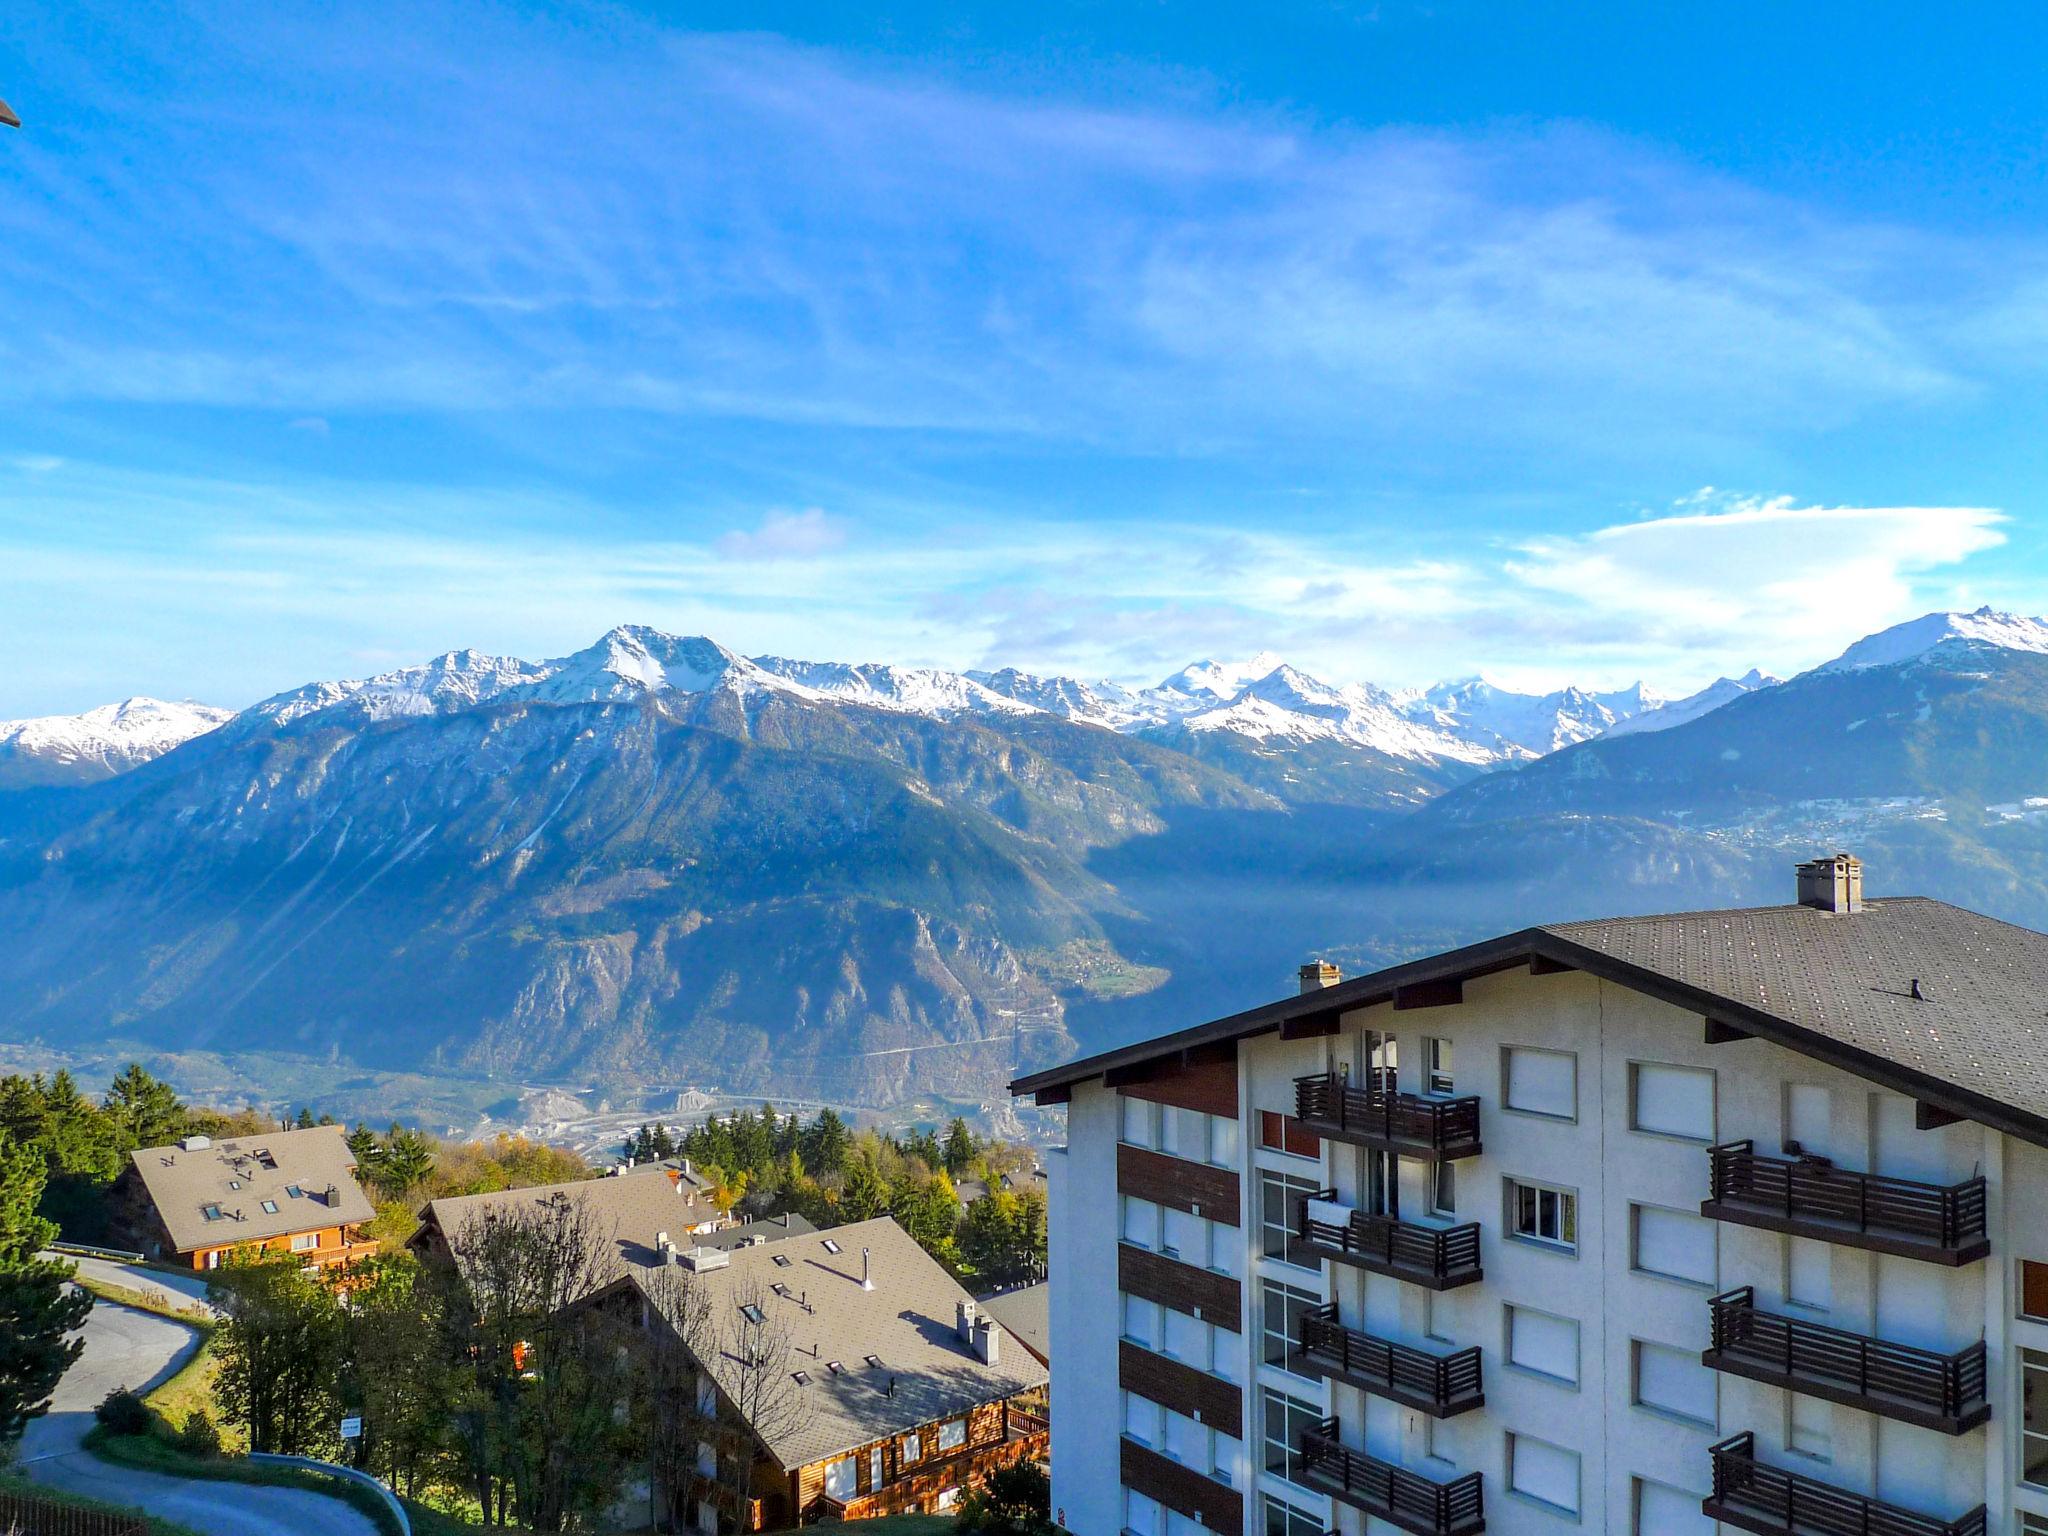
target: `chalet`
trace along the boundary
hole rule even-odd
[[[340,1126],[321,1126],[219,1140],[193,1135],[174,1145],[134,1151],[111,1196],[117,1237],[153,1258],[175,1257],[199,1270],[218,1268],[229,1255],[284,1251],[322,1268],[372,1256],[378,1244],[361,1236],[360,1227],[376,1215],[373,1206],[355,1179],[355,1161]]]
[[[883,1217],[760,1245],[677,1255],[675,1262],[692,1271],[692,1295],[709,1294],[712,1318],[726,1334],[724,1313],[751,1306],[794,1343],[789,1385],[804,1401],[792,1425],[753,1433],[755,1495],[743,1513],[724,1507],[710,1469],[718,1464],[715,1447],[702,1445],[693,1508],[677,1512],[699,1529],[779,1530],[796,1522],[946,1511],[963,1491],[1000,1466],[1045,1455],[1048,1427],[1038,1407],[1048,1379],[1044,1366],[1003,1324],[981,1314],[974,1299],[892,1219]],[[699,1366],[722,1417],[737,1418],[747,1364],[727,1347]],[[619,1290],[637,1292],[644,1325],[663,1327],[676,1292],[656,1281],[659,1265],[635,1264]]]

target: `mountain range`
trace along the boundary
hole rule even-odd
[[[697,1079],[741,1091],[884,1103],[927,1092],[983,1097],[1010,1071],[1266,998],[1311,953],[1368,966],[1537,919],[1784,898],[1789,860],[1843,842],[1866,854],[1873,891],[1919,889],[2025,921],[2048,921],[2048,623],[1984,611],[1911,620],[1786,683],[1752,673],[1672,701],[1645,689],[1522,695],[1478,679],[1405,692],[1319,681],[1274,656],[1191,665],[1149,689],[1030,675],[744,658],[707,640],[624,626],[574,655],[540,663],[463,651],[368,680],[310,684],[235,713],[137,700],[84,716],[0,726],[0,1042],[127,1042],[162,1050],[279,1051],[382,1070],[604,1083]]]

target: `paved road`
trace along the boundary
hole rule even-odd
[[[41,1256],[73,1264],[81,1274],[104,1283],[144,1293],[157,1292],[170,1304],[184,1306],[189,1302],[208,1306],[208,1284],[203,1275],[195,1271],[175,1273],[97,1258],[47,1253]]]
[[[114,1387],[148,1391],[175,1372],[197,1345],[191,1329],[152,1314],[97,1301],[83,1330],[86,1348],[56,1389],[51,1412],[29,1423],[19,1450],[18,1469],[36,1482],[117,1504],[138,1507],[211,1536],[377,1536],[375,1523],[340,1499],[299,1490],[172,1478],[103,1462],[81,1449],[80,1442],[93,1423],[93,1407]],[[166,1277],[109,1265],[114,1283],[158,1282]]]

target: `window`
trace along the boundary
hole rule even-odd
[[[312,1250],[318,1246],[318,1234],[309,1232],[292,1235],[290,1246],[293,1252],[303,1252]]]
[[[1824,1312],[1831,1308],[1833,1255],[1831,1245],[1815,1239],[1788,1236],[1786,1240],[1786,1298],[1792,1304]]]
[[[288,1198],[295,1199],[303,1198],[303,1191],[301,1187],[296,1185],[287,1186],[285,1193]]]
[[[1263,1358],[1265,1363],[1305,1376],[1312,1374],[1297,1367],[1293,1360],[1293,1351],[1301,1344],[1301,1320],[1321,1304],[1320,1298],[1308,1291],[1268,1279],[1262,1285],[1263,1335]]]
[[[2019,1515],[2019,1526],[2020,1536],[2048,1536],[2048,1516],[2021,1511]]]
[[[792,1380],[801,1385],[807,1385],[811,1378],[806,1370],[797,1370],[792,1373]]]
[[[1631,1205],[1632,1265],[1637,1272],[1712,1288],[1717,1283],[1717,1224],[1696,1214],[1647,1205]]]
[[[1161,1507],[1147,1496],[1126,1487],[1123,1491],[1124,1507],[1124,1529],[1131,1536],[1164,1536],[1164,1519]]]
[[[1288,1155],[1312,1159],[1321,1158],[1321,1139],[1305,1129],[1292,1117],[1276,1111],[1261,1111],[1261,1146]]]
[[[1715,1076],[1711,1070],[1652,1063],[1631,1064],[1631,1127],[1637,1131],[1707,1143],[1714,1140],[1715,1112]]]
[[[787,1255],[781,1254],[777,1254],[773,1256],[773,1262],[776,1267],[783,1268],[791,1267],[793,1262]]]
[[[830,1375],[835,1376],[841,1373],[844,1369],[842,1363],[837,1360],[832,1360],[827,1362],[827,1370]]]
[[[1263,1496],[1264,1517],[1263,1536],[1323,1536],[1325,1525],[1324,1521],[1268,1493]]]
[[[1299,1199],[1320,1193],[1316,1181],[1262,1170],[1260,1177],[1261,1253],[1269,1259],[1288,1263],[1288,1250],[1295,1224],[1295,1208]],[[1296,1267],[1319,1268],[1319,1263]]]
[[[914,1431],[902,1438],[899,1444],[899,1459],[902,1465],[910,1465],[920,1460],[923,1454],[923,1444],[921,1435]]]
[[[1123,1433],[1130,1438],[1154,1447],[1164,1446],[1164,1409],[1154,1401],[1127,1390],[1121,1393],[1122,1404],[1121,1423]]]
[[[1525,1435],[1510,1433],[1507,1438],[1508,1485],[1511,1492],[1574,1515],[1579,1512],[1579,1484],[1580,1458],[1575,1452]]]
[[[1156,1123],[1157,1106],[1146,1100],[1124,1096],[1121,1100],[1121,1118],[1120,1139],[1125,1143],[1148,1149],[1158,1149],[1158,1133]]]
[[[881,1358],[875,1354],[868,1354],[864,1356],[864,1363],[871,1368],[879,1368],[882,1364]]]
[[[1163,1310],[1158,1304],[1126,1293],[1122,1298],[1122,1331],[1125,1338],[1146,1348],[1157,1348],[1161,1337],[1160,1317]]]
[[[828,1497],[841,1502],[850,1500],[856,1492],[857,1462],[854,1456],[846,1456],[827,1464],[825,1475],[825,1492]]]
[[[1716,1386],[1714,1373],[1702,1364],[1697,1352],[1636,1339],[1632,1343],[1633,1401],[1636,1405],[1710,1427],[1716,1423]]]
[[[1262,1428],[1264,1440],[1264,1469],[1293,1483],[1300,1480],[1302,1460],[1299,1448],[1301,1431],[1319,1426],[1324,1416],[1322,1410],[1315,1405],[1268,1387],[1263,1394]]]
[[[1637,1477],[1633,1483],[1633,1536],[1712,1536],[1716,1524],[1701,1512],[1701,1496]]]
[[[253,1158],[266,1170],[275,1171],[278,1166],[273,1154],[267,1149],[256,1149],[252,1154]]]
[[[1576,1057],[1569,1053],[1525,1047],[1505,1047],[1503,1105],[1510,1110],[1562,1119],[1575,1119],[1577,1111],[1576,1088]]]
[[[834,1239],[826,1238],[821,1245],[828,1254],[837,1255],[843,1251],[841,1245]]]
[[[1163,1226],[1163,1253],[1199,1267],[1207,1267],[1209,1260],[1209,1245],[1208,1223],[1202,1218],[1169,1206],[1162,1208]]]
[[[1576,1196],[1572,1191],[1510,1178],[1506,1182],[1508,1227],[1513,1235],[1523,1240],[1569,1250],[1576,1250]]]
[[[1433,1164],[1430,1179],[1429,1207],[1431,1214],[1443,1217],[1454,1216],[1456,1211],[1456,1164],[1448,1160],[1440,1160]]]
[[[1149,1250],[1160,1247],[1160,1208],[1151,1202],[1134,1196],[1120,1196],[1121,1212],[1121,1236],[1124,1241]]]
[[[275,1201],[266,1199],[261,1202],[261,1209],[267,1214],[277,1214],[279,1210],[279,1206]]]
[[[2048,1321],[2048,1262],[2024,1260],[2019,1264],[2020,1274],[2019,1294],[2021,1315],[2036,1320]]]
[[[1427,1092],[1438,1095],[1449,1095],[1454,1092],[1453,1049],[1450,1039],[1432,1038],[1427,1041]]]
[[[1832,1460],[1832,1416],[1830,1404],[1795,1393],[1788,1393],[1786,1446],[1789,1452],[1823,1462]]]
[[[2048,1486],[2048,1353],[2024,1349],[2021,1353],[2022,1375],[2021,1381],[2022,1437],[2021,1475],[2023,1481],[2038,1486]]]
[[[1210,1325],[1188,1314],[1172,1309],[1162,1309],[1163,1333],[1159,1352],[1205,1372],[1210,1367],[1212,1344]]]
[[[1512,1366],[1576,1386],[1579,1379],[1579,1324],[1575,1320],[1512,1305],[1504,1308],[1508,1361]]]
[[[740,1310],[743,1317],[750,1325],[761,1326],[765,1321],[765,1315],[760,1307],[751,1303],[741,1306]]]
[[[957,1418],[944,1421],[939,1425],[938,1448],[940,1452],[957,1449],[964,1445],[966,1434],[966,1420]]]
[[[217,1221],[223,1219],[222,1208],[217,1204],[209,1204],[202,1206],[202,1218],[208,1222]]]

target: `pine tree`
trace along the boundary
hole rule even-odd
[[[47,1411],[51,1392],[83,1348],[83,1341],[68,1337],[82,1325],[94,1302],[90,1294],[65,1288],[71,1267],[37,1260],[36,1254],[58,1235],[54,1225],[38,1214],[48,1171],[40,1152],[0,1132],[0,1447],[16,1441],[28,1420]]]
[[[871,1160],[863,1157],[850,1160],[846,1166],[844,1184],[839,1203],[840,1219],[845,1222],[862,1221],[886,1213],[890,1202],[890,1190]]]
[[[947,1172],[956,1180],[968,1172],[978,1155],[979,1149],[963,1118],[956,1116],[951,1122],[942,1151],[943,1164]]]
[[[111,1082],[101,1105],[117,1129],[127,1149],[170,1145],[186,1133],[187,1109],[169,1086],[133,1061]]]
[[[808,1130],[802,1149],[805,1163],[819,1175],[845,1172],[846,1155],[851,1136],[841,1118],[831,1108],[823,1108]]]

